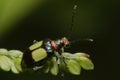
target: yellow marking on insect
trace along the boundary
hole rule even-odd
[[[29,47],[30,50],[33,50],[41,46],[43,42],[44,41],[41,41],[37,42]]]
[[[33,51],[32,54],[32,58],[33,58],[35,62],[37,62],[45,58],[46,56],[47,58],[47,51],[46,53],[45,49],[41,48],[38,49]]]

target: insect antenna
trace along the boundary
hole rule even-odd
[[[70,44],[82,41],[88,42],[92,42],[95,41],[91,38],[87,38],[85,39],[81,39],[75,40],[70,42]]]
[[[68,32],[68,39],[71,37],[74,25],[75,14],[76,14],[77,5],[74,5],[72,12],[72,18],[70,28]]]
[[[72,18],[70,28],[68,32],[68,37],[67,37],[69,40],[72,35],[72,32],[73,30],[75,17],[77,8],[77,5],[75,4],[72,11]],[[93,42],[94,40],[90,38],[85,38],[87,39],[80,39],[69,42],[71,43],[69,44],[79,42],[81,41],[88,42]]]

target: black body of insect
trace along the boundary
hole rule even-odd
[[[28,50],[24,53],[21,64],[23,69],[27,68],[31,68],[43,66],[47,60],[51,58],[52,56],[56,56],[54,55],[55,51],[59,53],[60,55],[61,53],[61,49],[67,46],[68,44],[69,46],[69,42],[67,38],[63,37],[62,39],[54,40],[45,40],[37,42],[30,46]]]

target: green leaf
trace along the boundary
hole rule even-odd
[[[5,71],[10,71],[10,70],[14,73],[20,73],[18,72],[22,71],[20,63],[21,63],[22,55],[23,53],[21,51],[17,50],[12,50],[8,51],[5,49],[0,49],[0,53],[2,54],[0,57],[0,68]]]
[[[0,56],[0,68],[5,71],[9,71],[11,67],[10,66],[9,61],[11,61],[8,57],[4,56]]]
[[[7,49],[1,48],[0,49],[0,53],[3,53],[9,51]]]
[[[67,71],[67,67],[63,57],[60,57],[60,65],[59,65],[61,70]]]
[[[33,51],[32,54],[32,59],[33,57],[34,61],[36,61],[36,62],[41,60],[45,58],[46,56],[47,58],[47,51],[46,53],[45,49],[41,48],[38,49]]]
[[[79,75],[81,71],[81,68],[78,62],[74,60],[65,60],[66,63],[68,68],[69,72],[75,75]]]
[[[18,50],[10,50],[8,53],[11,58],[22,58],[23,52],[22,52]]]
[[[30,50],[33,50],[39,47],[43,44],[43,41],[38,41],[40,42],[37,42],[29,47]]]
[[[21,59],[17,58],[13,60],[15,65],[16,69],[21,72],[22,71],[21,64]]]
[[[19,72],[16,67],[14,63],[14,61],[9,61],[9,63],[11,67],[11,71],[16,74],[20,73]]]
[[[57,75],[58,73],[58,65],[56,61],[56,57],[52,57],[51,63],[51,67],[50,71],[53,75]]]
[[[85,57],[80,57],[80,58],[79,62],[82,68],[86,70],[93,70],[94,69],[94,65],[91,60]]]
[[[85,53],[80,52],[78,53],[77,53],[72,54],[78,57],[88,57],[89,58],[91,56]]]
[[[43,68],[44,73],[48,73],[50,70],[50,63],[52,62],[48,61],[47,62],[44,66],[44,70]]]
[[[76,53],[74,54],[77,58],[76,59],[79,63],[83,69],[88,70],[93,70],[94,69],[94,65],[90,59],[88,58],[91,56],[85,53]]]
[[[7,51],[8,53],[8,50],[7,49],[1,48],[0,49],[0,55],[8,55]]]
[[[65,52],[63,52],[62,55],[64,58],[73,59],[78,58],[76,56],[71,53]]]

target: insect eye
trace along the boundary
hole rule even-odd
[[[65,47],[65,48],[69,48],[70,46],[70,44],[66,44]]]

